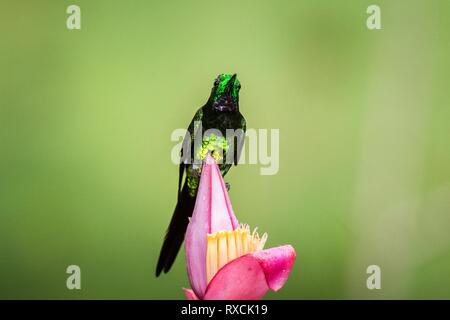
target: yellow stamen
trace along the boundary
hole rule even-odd
[[[267,233],[265,233],[260,237],[255,227],[253,233],[250,233],[250,227],[245,224],[241,224],[238,228],[232,231],[221,231],[207,235],[207,244],[206,265],[207,279],[208,283],[213,278],[217,271],[227,263],[245,254],[261,250],[263,249],[267,238]]]

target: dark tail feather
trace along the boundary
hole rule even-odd
[[[166,273],[169,271],[177,255],[183,241],[189,220],[188,218],[192,216],[196,198],[189,195],[189,191],[187,185],[185,184],[179,196],[178,201],[168,228],[166,234],[161,250],[156,270],[156,276],[159,276],[162,271]]]

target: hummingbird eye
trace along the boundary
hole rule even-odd
[[[218,86],[220,81],[219,78],[216,78],[213,85],[216,87],[217,86]]]

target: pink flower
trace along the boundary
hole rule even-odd
[[[248,225],[239,225],[232,208],[224,182],[219,169],[214,159],[208,155],[203,165],[199,188],[193,214],[188,226],[185,239],[186,259],[188,275],[192,290],[184,289],[188,300],[229,300],[249,300],[262,298],[269,289],[276,291],[280,289],[287,280],[296,256],[294,248],[290,244],[264,250],[263,248],[267,238],[267,234],[259,236],[255,229],[252,234]]]

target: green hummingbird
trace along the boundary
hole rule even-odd
[[[246,126],[246,122],[239,110],[239,93],[241,85],[235,74],[220,74],[214,81],[210,96],[206,104],[197,111],[188,127],[181,151],[180,158],[178,186],[178,200],[164,239],[156,269],[156,277],[163,271],[167,273],[171,267],[183,242],[186,229],[194,208],[201,173],[202,161],[209,152],[217,160],[222,176],[226,175],[233,163],[237,165],[244,141]],[[184,183],[182,184],[184,175]]]

